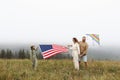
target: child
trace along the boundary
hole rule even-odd
[[[30,53],[30,58],[32,62],[32,66],[34,70],[36,70],[37,64],[37,48],[36,50],[34,45],[29,48],[31,48]]]

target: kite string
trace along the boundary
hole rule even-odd
[[[94,39],[92,37],[92,42],[94,47],[95,46],[94,43]]]

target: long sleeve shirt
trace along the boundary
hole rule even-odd
[[[78,43],[76,43],[72,45],[72,50],[77,52],[77,54],[80,54],[80,48]]]

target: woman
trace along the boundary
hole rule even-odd
[[[37,64],[37,49],[35,49],[35,46],[31,46],[30,54],[30,58],[32,62],[32,66],[34,70],[36,70]]]
[[[73,42],[74,44],[72,46],[72,53],[74,65],[75,69],[79,70],[79,58],[80,50],[78,40],[75,38],[73,38]]]

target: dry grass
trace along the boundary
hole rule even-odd
[[[33,70],[31,66],[31,62],[30,61],[26,59],[27,60],[0,60],[0,80],[120,80],[120,62],[110,61],[99,61],[89,62],[89,66],[87,70],[85,69],[83,64],[81,64],[80,69],[79,71],[75,70],[74,69],[73,65],[72,60],[39,60],[38,62],[38,66],[36,71]]]

